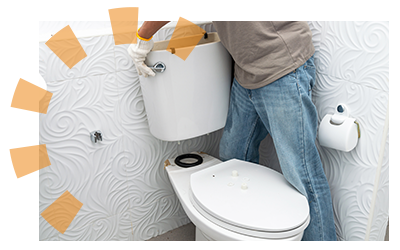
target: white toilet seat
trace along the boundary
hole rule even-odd
[[[192,193],[190,191],[189,196],[190,200],[195,209],[205,218],[210,221],[221,227],[240,234],[246,235],[252,237],[256,237],[266,239],[280,239],[289,238],[297,235],[302,233],[308,225],[310,220],[309,215],[306,220],[303,224],[298,227],[291,230],[278,232],[277,231],[273,232],[263,231],[251,230],[247,228],[242,227],[233,225],[225,222],[214,217],[208,213],[199,206],[196,201],[194,201]]]
[[[302,232],[308,224],[309,216],[309,209],[307,199],[291,186],[282,175],[275,171],[260,165],[248,162],[233,159],[193,173],[190,177],[190,186],[189,197],[194,207],[205,217],[214,223],[225,228],[242,234],[264,238],[287,238]]]

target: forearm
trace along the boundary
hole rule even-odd
[[[159,29],[171,21],[145,21],[138,32],[139,36],[147,39],[153,36]]]

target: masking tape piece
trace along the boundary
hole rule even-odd
[[[17,178],[24,176],[43,168],[51,165],[46,148],[46,144],[42,144],[40,145],[36,145],[34,146],[10,149],[10,153],[12,160],[13,165]]]
[[[182,59],[186,60],[189,55],[195,47],[205,34],[205,30],[201,28],[195,24],[181,17],[180,17],[169,42],[166,50],[171,52],[171,48],[175,48],[175,53],[173,53]]]
[[[87,56],[80,43],[73,32],[69,25],[60,30],[45,43],[70,69]]]
[[[42,144],[38,146],[39,148],[39,169],[41,169],[45,167],[50,166],[51,164],[48,154],[46,146],[46,144]]]
[[[38,87],[39,89],[39,110],[38,112],[43,114],[47,114],[47,110],[49,106],[51,99],[51,98],[53,95],[54,94],[50,92],[45,90],[40,87]]]
[[[128,44],[137,44],[137,38],[136,33],[138,29],[138,7],[127,7],[125,8],[109,9],[109,13],[114,39],[115,45]]]
[[[11,107],[31,111],[37,112],[45,114],[47,113],[48,107],[53,94],[27,81],[20,79],[18,83],[12,100]]]
[[[80,201],[76,199],[73,195],[68,192],[70,191],[65,191],[60,197],[49,206],[46,210],[41,213],[41,216],[51,225],[63,235],[83,205]]]

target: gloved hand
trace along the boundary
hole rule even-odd
[[[153,70],[152,70],[144,64],[144,62],[148,53],[150,52],[153,47],[154,43],[152,39],[148,39],[144,40],[140,37],[138,36],[136,44],[131,44],[128,48],[128,52],[129,54],[132,58],[135,64],[136,69],[139,75],[143,75],[142,74],[146,77],[150,75],[151,76],[155,76],[155,74]]]

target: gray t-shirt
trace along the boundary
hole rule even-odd
[[[262,87],[280,78],[293,71],[302,65],[313,55],[315,50],[312,41],[312,35],[307,22],[271,21],[214,21],[213,24],[220,38],[221,42],[229,52],[235,62],[235,78],[242,86],[248,89],[254,89]]]

